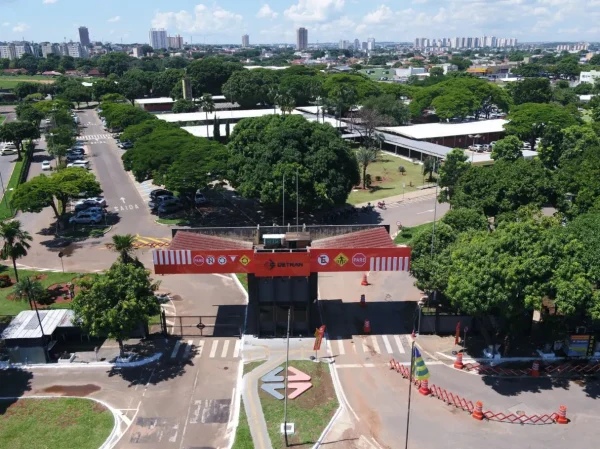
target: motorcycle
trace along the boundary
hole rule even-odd
[[[377,203],[377,207],[378,207],[383,210],[387,209],[386,208],[386,206],[385,201],[381,201]]]

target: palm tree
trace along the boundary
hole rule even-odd
[[[278,105],[282,112],[282,115],[285,115],[286,111],[288,114],[290,113],[294,110],[295,106],[295,100],[293,96],[288,92],[289,93],[284,93],[278,96]]]
[[[14,285],[13,293],[16,298],[22,300],[28,300],[30,308],[32,311],[34,308],[34,301],[43,298],[46,294],[46,290],[39,281],[33,281],[29,278],[25,278]]]
[[[27,251],[30,247],[29,242],[33,240],[29,233],[21,229],[21,222],[17,220],[13,220],[8,222],[0,222],[0,237],[5,241],[0,252],[0,257],[4,260],[10,259],[12,260],[15,273],[16,281],[19,282],[16,260],[27,255]]]
[[[360,147],[356,153],[357,160],[359,164],[362,168],[362,179],[363,189],[367,188],[366,187],[366,174],[368,165],[372,162],[376,161],[378,153],[378,149],[371,147]]]
[[[131,259],[131,252],[135,249],[134,245],[136,238],[133,234],[126,234],[124,235],[114,235],[112,238],[112,244],[110,245],[111,249],[119,254],[123,263],[128,263]]]
[[[206,116],[207,138],[209,137],[209,132],[208,113],[213,113],[215,110],[215,105],[211,94],[204,94],[199,101],[199,105],[203,112],[205,112]]]
[[[277,86],[272,86],[268,88],[268,93],[267,95],[269,100],[273,106],[274,110],[274,114],[276,114],[276,107],[280,96],[279,89]]]

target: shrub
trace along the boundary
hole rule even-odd
[[[8,275],[0,275],[0,288],[4,288],[9,286],[12,285],[12,281]]]
[[[381,182],[382,181],[382,177],[378,175],[377,174],[375,178],[377,182]]]
[[[95,238],[104,236],[104,231],[103,231],[99,229],[95,229],[91,231],[90,232],[90,237],[95,237]]]
[[[365,179],[365,184],[367,188],[371,186],[372,182],[372,179],[370,174],[366,174]]]
[[[406,168],[402,165],[398,167],[398,170],[403,176],[406,172]]]

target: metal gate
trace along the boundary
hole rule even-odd
[[[166,316],[163,310],[161,317],[161,323],[162,331],[165,335],[199,337],[241,337],[243,330],[243,317],[239,315],[229,315],[224,318],[221,316],[193,316],[189,315],[183,316]]]

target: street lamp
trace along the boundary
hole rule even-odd
[[[471,163],[473,163],[474,151],[475,140],[481,138],[481,135],[477,134],[475,135],[469,134],[468,137],[473,139],[473,143],[471,147],[472,155]]]

